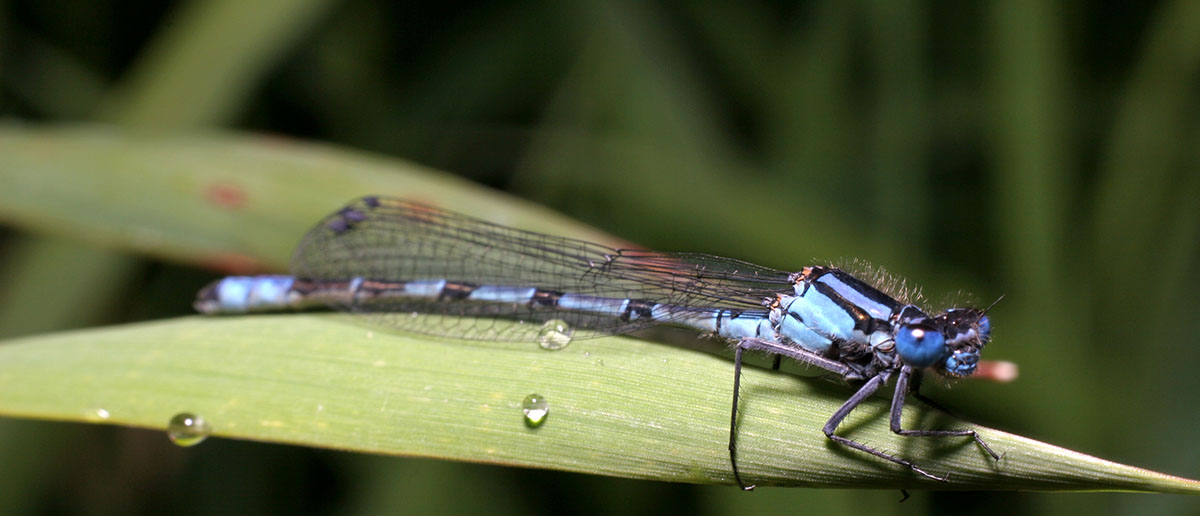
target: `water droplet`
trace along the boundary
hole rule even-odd
[[[526,396],[522,402],[522,411],[524,415],[526,425],[530,427],[538,427],[543,423],[548,415],[549,409],[548,401],[541,395],[536,393]]]
[[[102,421],[107,420],[111,417],[109,411],[103,408],[93,408],[95,409],[90,409],[85,412],[85,418],[90,421]]]
[[[545,321],[540,330],[537,339],[538,344],[542,349],[551,350],[557,350],[562,349],[569,345],[572,339],[573,330],[566,321],[556,319]]]
[[[170,421],[167,428],[168,436],[173,443],[182,447],[189,447],[198,444],[206,439],[211,432],[211,426],[202,418],[190,413],[178,413]]]

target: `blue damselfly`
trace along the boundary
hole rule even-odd
[[[199,292],[195,306],[203,313],[236,313],[327,305],[347,311],[370,314],[375,321],[404,331],[479,340],[537,341],[544,322],[561,321],[577,338],[630,332],[662,323],[689,327],[727,339],[734,347],[734,382],[728,451],[736,483],[749,490],[738,469],[736,446],[738,398],[744,352],[755,351],[785,357],[822,369],[860,386],[821,428],[829,440],[904,466],[925,477],[944,481],[911,461],[836,434],[839,424],[861,403],[895,377],[890,419],[891,431],[905,436],[970,437],[994,459],[1000,459],[973,430],[908,430],[901,428],[901,415],[907,394],[919,395],[920,375],[929,370],[951,379],[973,375],[991,332],[986,310],[960,307],[932,315],[913,304],[890,297],[872,284],[833,266],[808,266],[797,272],[780,271],[738,260],[694,253],[667,253],[615,249],[593,243],[510,228],[409,201],[365,196],[324,219],[305,236],[294,255],[289,276],[232,276],[217,281]],[[481,317],[518,320],[535,324],[493,326],[479,323]]]

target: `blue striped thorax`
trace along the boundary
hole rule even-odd
[[[813,266],[791,276],[795,295],[781,295],[767,306],[776,313],[772,317],[779,335],[811,351],[830,358],[860,365],[857,369],[865,376],[895,365],[897,356],[903,364],[921,369],[930,368],[946,376],[961,377],[974,373],[982,349],[990,337],[990,325],[982,310],[974,309],[953,309],[932,318],[913,304],[903,304],[853,276],[836,268]]]

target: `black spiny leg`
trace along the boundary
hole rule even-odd
[[[807,351],[797,347],[757,338],[744,338],[739,340],[735,349],[735,376],[729,440],[729,450],[733,474],[740,487],[746,491],[754,489],[755,485],[748,485],[741,479],[737,464],[736,453],[737,415],[742,363],[742,358],[745,351],[752,350],[771,354],[777,357],[784,356],[843,377],[851,374],[851,369],[844,364]],[[841,421],[853,406],[837,417],[837,422]],[[867,393],[852,405],[856,405],[871,393]],[[843,439],[838,436],[834,440]]]
[[[974,430],[904,430],[901,426],[901,417],[906,395],[909,391],[911,378],[911,390],[915,397],[937,409],[945,411],[941,406],[932,400],[919,394],[920,376],[908,366],[903,366],[897,379],[891,410],[890,419],[891,430],[897,434],[907,436],[937,437],[956,436],[968,436],[974,439],[977,444],[995,460],[999,460],[1000,456],[991,449]]]
[[[729,444],[728,448],[732,467],[732,471],[736,481],[741,488],[746,491],[752,490],[757,486],[753,485],[748,485],[741,479],[737,464],[736,455],[736,434],[738,402],[740,387],[741,368],[742,364],[742,358],[745,348],[739,345],[735,350],[735,378],[733,390],[733,399],[731,413],[731,421],[729,437]]]
[[[873,394],[886,383],[892,371],[885,371],[871,378],[849,399],[836,411],[823,427],[823,431],[829,439],[849,447],[904,466],[921,475],[934,480],[941,481],[945,480],[926,471],[910,461],[895,456],[873,448],[848,438],[839,436],[834,433],[839,425],[856,407]]]

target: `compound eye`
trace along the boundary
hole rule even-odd
[[[954,353],[950,356],[946,358],[944,365],[946,371],[949,375],[957,377],[963,377],[972,375],[975,371],[979,360],[979,353],[974,351],[968,351],[964,352],[960,351]]]
[[[925,324],[911,324],[900,327],[895,335],[896,349],[902,360],[908,365],[921,368],[929,367],[941,360],[946,354],[945,337],[933,327]]]
[[[979,332],[981,341],[986,342],[990,339],[990,319],[985,315],[980,317],[977,323],[978,332]]]

